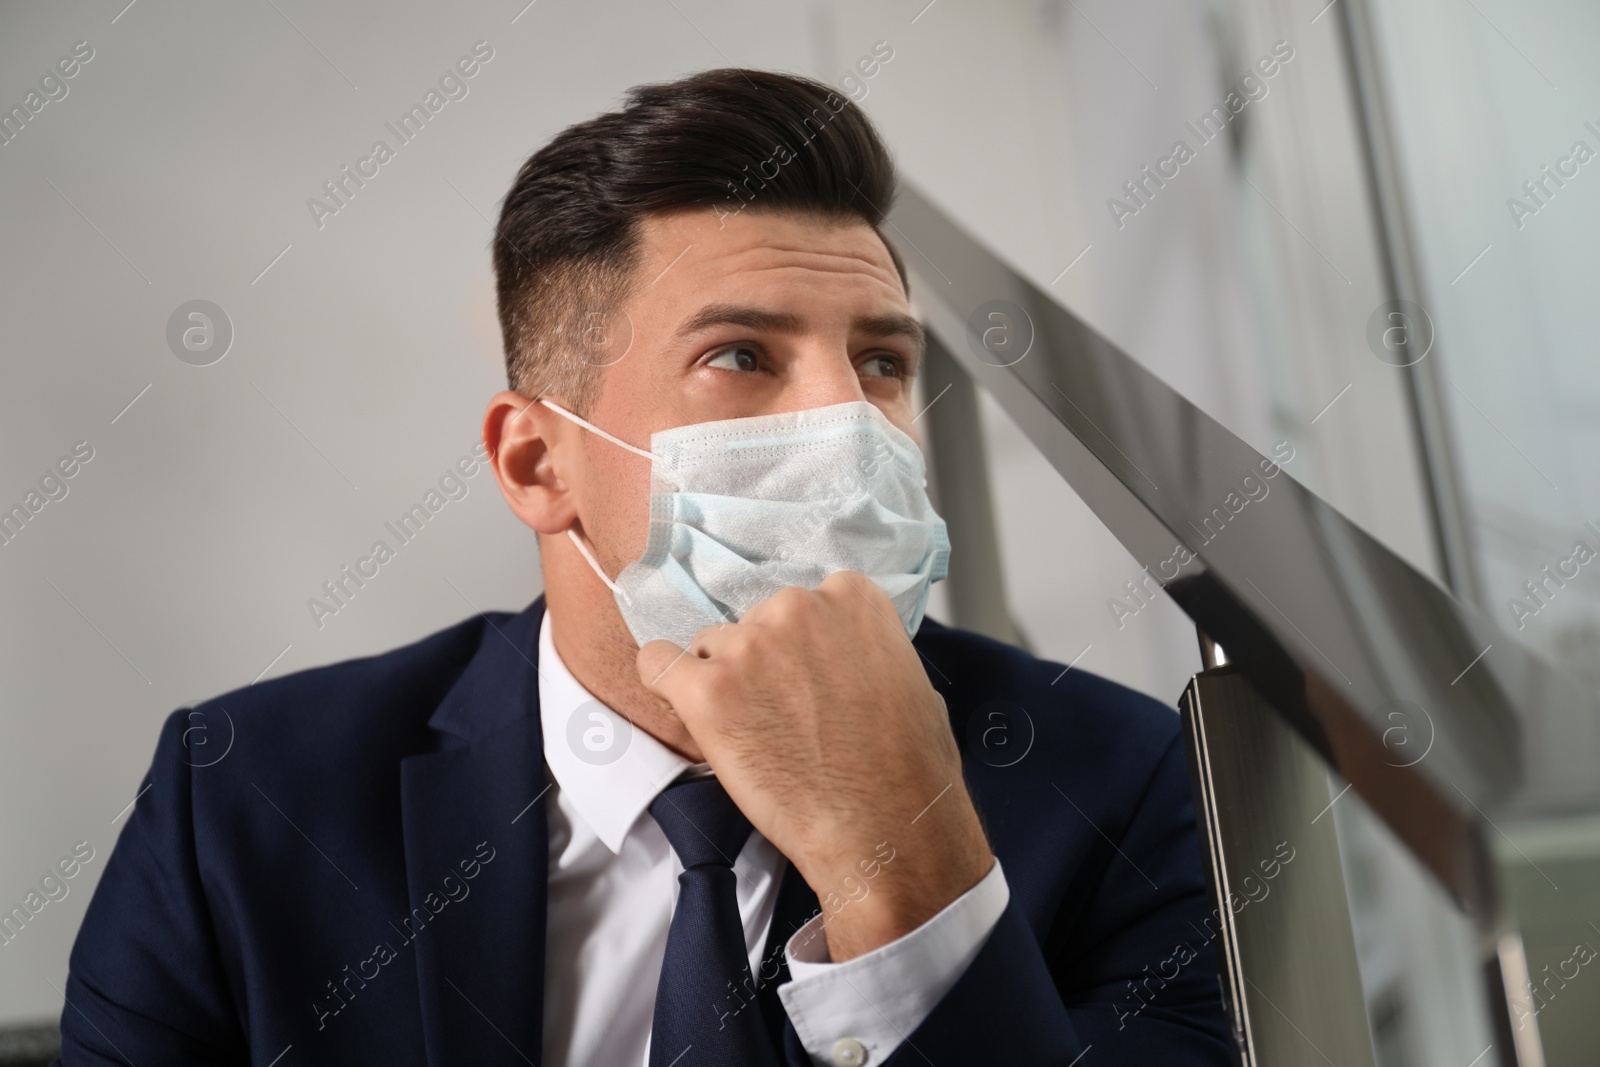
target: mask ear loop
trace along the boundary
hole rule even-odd
[[[657,458],[652,452],[637,448],[545,398],[540,398],[539,402],[578,425],[603,438],[635,454],[652,461]],[[566,532],[574,545],[600,580],[618,597],[631,606],[631,597],[615,582],[606,575],[591,551],[573,528],[569,527]]]
[[[619,585],[608,578],[589,549],[573,528],[569,527],[566,532],[574,545],[602,582],[618,597],[631,606],[631,598]]]
[[[653,461],[657,459],[654,453],[637,447],[613,435],[545,398],[541,398],[539,402],[580,426],[601,437],[643,458]]]

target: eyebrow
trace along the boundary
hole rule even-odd
[[[795,314],[730,303],[713,303],[703,307],[677,329],[673,340],[680,340],[704,330],[719,326],[735,326],[758,331],[780,334],[798,334],[804,331],[804,321]],[[910,315],[899,313],[885,313],[858,317],[851,322],[852,330],[874,338],[904,337],[911,340],[919,357],[923,354],[925,347],[925,330],[919,321]]]

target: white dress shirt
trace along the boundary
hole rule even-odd
[[[597,701],[572,675],[555,650],[548,612],[539,631],[539,689],[545,756],[550,778],[548,900],[543,1053],[545,1067],[646,1067],[657,986],[682,866],[647,808],[659,792],[685,771],[710,771],[706,764],[695,766]],[[975,957],[1010,898],[998,860],[979,883],[917,929],[873,951],[836,965],[829,960],[820,914],[791,938],[784,948],[792,979],[777,991],[813,1064],[840,1067],[881,1063],[919,1025]],[[753,975],[758,975],[787,859],[754,829],[734,864],[738,903]],[[730,989],[729,1007],[741,1003]]]

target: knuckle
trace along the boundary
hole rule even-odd
[[[772,664],[775,658],[786,649],[786,641],[783,632],[769,626],[752,630],[744,638],[743,650],[748,660],[753,661],[757,666]]]
[[[739,659],[747,655],[757,639],[759,632],[757,628],[746,626],[735,626],[724,635],[717,651],[719,660]]]
[[[833,593],[850,592],[850,586],[860,584],[855,580],[862,576],[854,571],[833,571],[822,584],[821,588]]]
[[[769,599],[772,611],[782,617],[790,617],[804,610],[809,605],[810,593],[798,587],[788,586],[781,589]]]

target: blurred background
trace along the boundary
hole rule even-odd
[[[877,123],[907,179],[1074,312],[1264,454],[1408,560],[1487,612],[1506,632],[1593,686],[1600,685],[1600,563],[1573,562],[1576,541],[1600,550],[1600,161],[1600,8],[1573,0],[1028,0],[492,2],[317,5],[301,0],[230,4],[114,0],[0,7],[0,559],[0,907],[9,910],[66,854],[93,854],[67,892],[0,945],[0,1024],[14,1047],[59,1016],[68,952],[89,896],[150,759],[160,721],[175,708],[258,680],[404,644],[482,610],[518,610],[540,591],[536,541],[505,509],[488,472],[440,483],[475,445],[484,402],[505,383],[487,245],[501,198],[520,163],[562,127],[618,105],[627,87],[727,64],[806,73],[858,101]],[[993,489],[1007,612],[1031,649],[1174,702],[1200,663],[1193,626],[1172,603],[1131,598],[1137,565],[993,403],[980,395],[980,441],[934,441],[935,451],[981,449]],[[1486,1047],[1467,924],[1353,794],[1334,805],[1374,1043],[1381,1063],[1467,1067]],[[1498,827],[1533,976],[1600,939],[1600,855],[1600,822]],[[1585,972],[1548,998],[1538,1017],[1549,1063],[1592,1063],[1600,977]],[[465,56],[476,68],[406,143],[388,129]],[[341,604],[323,590],[381,538],[396,555]],[[387,528],[435,489],[444,502],[404,545]],[[358,187],[343,177],[381,138],[395,153]],[[1398,321],[1385,301],[1397,290],[1412,300]]]

